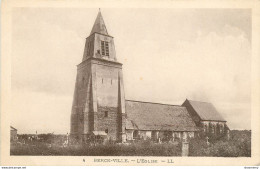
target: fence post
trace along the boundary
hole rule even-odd
[[[182,144],[182,156],[188,156],[189,154],[189,142],[185,141],[183,141]]]

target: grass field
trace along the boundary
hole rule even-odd
[[[86,146],[76,145],[72,146],[64,147],[58,145],[54,145],[50,147],[46,144],[42,143],[35,145],[11,145],[11,155],[53,155],[76,156],[162,156],[160,155],[167,156],[180,156],[181,150],[179,144],[158,144],[145,142],[141,142],[125,145],[127,144],[110,144],[104,145],[100,144],[95,146],[90,146],[84,145]]]
[[[54,143],[50,144],[48,140],[45,142],[33,142],[24,144],[18,143],[11,143],[10,152],[11,155],[20,155],[43,156],[50,156],[48,155],[57,156],[122,156],[181,156],[181,143],[164,143],[160,144],[149,141],[140,141],[135,143],[129,144],[111,144],[91,146],[85,145],[76,145],[65,147],[62,146],[61,141]],[[189,156],[204,156],[227,157],[240,157],[238,156],[251,157],[251,131],[239,131],[233,130],[230,134],[230,141],[225,138],[220,138],[211,140],[209,146],[204,139],[194,139],[190,141]]]

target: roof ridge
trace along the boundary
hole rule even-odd
[[[173,106],[184,107],[186,106],[178,105],[169,104],[161,103],[152,102],[144,101],[140,101],[134,100],[124,99],[127,101],[137,102],[146,103],[157,104],[164,105]]]
[[[18,130],[12,126],[11,127],[10,125],[11,129]]]
[[[201,101],[200,101],[195,100],[185,99],[189,101],[195,102],[208,103],[213,104],[211,102]]]

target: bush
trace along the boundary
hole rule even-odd
[[[192,139],[190,142],[189,156],[207,156],[228,157],[250,157],[251,155],[251,131],[241,131],[233,130],[235,131],[230,131],[230,139],[228,140],[227,141],[226,137],[221,137],[213,139],[212,140],[212,136],[209,145],[207,145],[206,140],[207,139],[203,138]]]

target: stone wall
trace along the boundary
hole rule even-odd
[[[99,59],[88,59],[80,64],[78,67],[78,71],[75,88],[73,105],[72,109],[71,120],[71,134],[76,134],[80,135],[89,133],[92,131],[107,131],[109,138],[113,140],[117,140],[121,139],[120,135],[124,133],[122,125],[125,122],[124,109],[122,106],[122,98],[124,107],[124,92],[122,89],[123,82],[122,79],[122,69],[120,63],[111,62]],[[105,113],[106,111],[109,117],[105,117]]]
[[[101,107],[98,108],[97,116],[94,126],[95,126],[94,130],[97,131],[107,131],[108,137],[108,139],[116,140],[119,130],[117,124],[118,124],[118,120],[119,116],[117,108]],[[105,112],[107,112],[107,117],[105,116]]]
[[[97,61],[95,69],[96,87],[96,91],[97,105],[98,109],[94,116],[94,131],[105,131],[107,130],[109,138],[113,140],[120,140],[121,138],[122,131],[123,113],[119,110],[123,109],[120,101],[123,93],[125,92],[120,90],[120,83],[121,79],[120,77],[121,69],[121,65],[111,63],[107,62],[103,62]],[[104,116],[107,111],[108,116],[106,117]]]
[[[119,85],[118,84],[118,76],[120,69],[121,68],[114,67],[114,65],[108,63],[104,64],[96,64],[95,70],[92,71],[96,71],[96,77],[95,75],[96,81],[96,87],[97,99],[97,103],[99,107],[110,107],[114,108],[118,107],[119,95],[118,90]]]
[[[73,102],[72,108],[71,121],[71,134],[82,134],[87,133],[89,129],[88,126],[88,122],[90,107],[91,97],[90,99],[91,93],[91,67],[90,62],[84,62],[78,66],[77,72],[77,76],[75,86]]]

